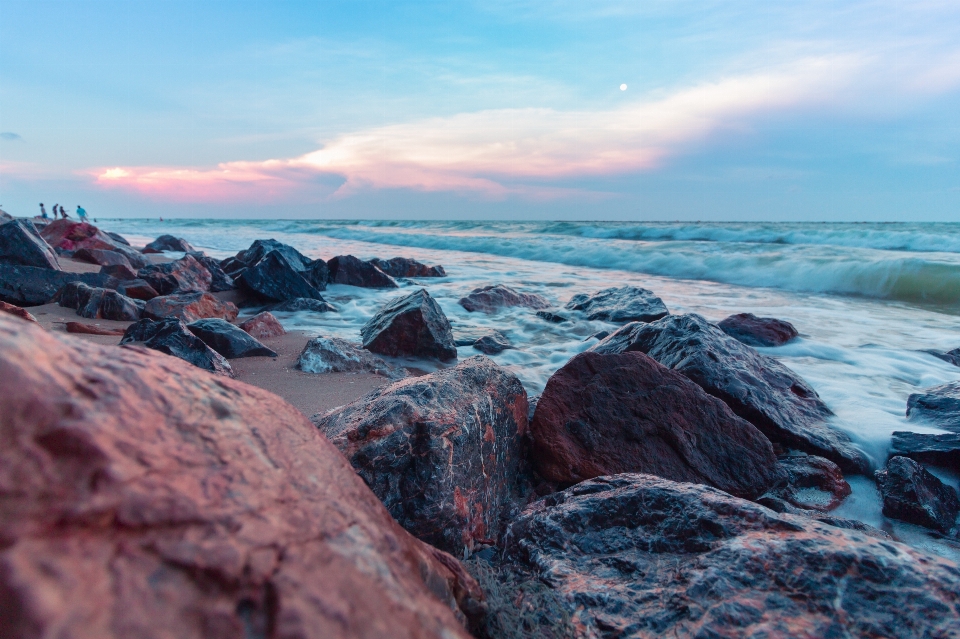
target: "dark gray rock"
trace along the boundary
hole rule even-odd
[[[269,306],[264,309],[271,312],[298,312],[305,311],[321,313],[337,311],[336,307],[324,300],[311,299],[307,298],[294,298]]]
[[[772,347],[781,346],[800,335],[793,325],[788,322],[774,318],[758,317],[750,313],[742,313],[729,316],[718,323],[718,327],[727,334],[748,345],[756,347]]]
[[[890,456],[899,456],[908,457],[916,461],[935,465],[949,467],[960,472],[960,433],[938,434],[923,434],[901,431],[893,432]]]
[[[138,271],[138,277],[145,280],[161,295],[168,295],[180,293],[209,291],[212,283],[212,276],[205,266],[190,254],[186,254],[183,258],[170,262],[145,266]]]
[[[103,319],[119,321],[135,321],[140,319],[144,306],[144,302],[127,297],[114,290],[99,288],[91,288],[84,304],[77,308],[77,314],[83,317],[93,319]]]
[[[960,366],[960,347],[947,352],[934,351],[932,350],[926,351],[936,357],[956,366]]]
[[[57,270],[61,268],[56,254],[53,249],[41,236],[31,221],[19,219],[3,222],[0,226],[0,263]]]
[[[571,321],[571,317],[564,313],[551,310],[537,310],[536,316],[550,323],[563,323]]]
[[[911,394],[908,398],[906,415],[909,419],[924,421],[946,430],[960,433],[960,381],[956,381],[925,389],[920,393]]]
[[[101,267],[100,272],[121,281],[129,281],[138,279],[137,274],[130,266],[119,264],[112,265],[106,265]]]
[[[220,318],[207,318],[198,320],[187,325],[187,329],[202,340],[205,344],[227,359],[257,356],[277,357],[277,353],[269,348],[240,328]]]
[[[257,264],[270,252],[277,251],[285,258],[291,267],[299,272],[306,271],[313,262],[293,247],[273,239],[254,241],[248,249],[241,251],[234,258],[249,267]],[[225,266],[224,271],[230,272]]]
[[[447,361],[456,359],[457,353],[450,324],[441,308],[424,288],[413,293],[390,301],[360,329],[364,349],[383,355],[392,356],[413,356]]]
[[[810,386],[784,365],[727,335],[699,315],[691,314],[665,317],[652,323],[627,324],[588,350],[599,353],[644,352],[662,364],[684,374],[710,394],[724,401],[735,413],[753,424],[771,440],[787,449],[794,449],[827,458],[848,472],[866,472],[870,464],[864,453],[855,446],[847,435],[828,424],[832,413]]]
[[[104,231],[105,234],[120,244],[130,247],[131,245],[129,241],[119,234],[112,232]]]
[[[233,371],[228,361],[221,355],[209,347],[200,339],[191,333],[183,322],[176,318],[171,317],[160,320],[142,319],[128,327],[121,339],[120,345],[139,343],[146,347],[181,359],[215,374],[233,377]]]
[[[178,238],[169,234],[165,234],[160,236],[150,243],[143,249],[143,253],[160,253],[165,251],[190,253],[195,251],[195,248],[182,238]]]
[[[845,479],[840,468],[832,462],[822,457],[803,454],[780,456],[778,464],[784,475],[785,479],[783,483],[767,493],[768,496],[779,498],[796,507],[804,510],[829,511],[839,506],[852,491]]]
[[[230,257],[220,261],[220,266],[223,271],[232,278],[236,279],[243,271],[247,269],[250,265],[237,259],[236,257]]]
[[[319,290],[325,290],[326,286],[330,280],[330,271],[326,262],[320,258],[311,262],[303,274],[306,280],[315,286]]]
[[[398,278],[433,277],[445,277],[446,275],[444,268],[438,265],[430,267],[411,258],[395,257],[388,260],[377,258],[372,258],[369,262],[391,277]]]
[[[279,302],[300,298],[314,299],[323,302],[324,300],[319,289],[306,280],[302,272],[292,266],[282,251],[275,250],[268,253],[255,265],[249,268],[239,275],[237,283],[240,288],[260,300]]]
[[[960,512],[960,500],[955,489],[946,485],[915,461],[905,457],[890,458],[885,469],[876,471],[875,476],[883,502],[883,514],[889,517],[933,529],[945,534],[956,533],[957,516]]]
[[[100,249],[81,248],[73,253],[72,259],[102,266],[122,266],[133,272],[134,267],[125,255],[117,251]]]
[[[329,282],[367,288],[399,288],[398,284],[389,276],[372,263],[365,262],[351,255],[336,256],[327,262],[327,267],[329,271]]]
[[[956,634],[960,615],[960,568],[954,562],[913,550],[907,546],[770,510],[706,486],[678,483],[650,476],[625,474],[586,481],[530,505],[510,527],[505,540],[507,558],[532,571],[551,587],[577,622],[577,637],[672,637],[733,638],[785,637],[811,639],[830,637],[881,637],[899,639],[946,637]]]
[[[406,376],[404,371],[387,363],[381,358],[353,343],[338,338],[321,336],[310,340],[304,347],[298,359],[297,367],[304,372],[321,374],[335,372],[369,372],[383,375],[392,379],[400,379]]]
[[[233,278],[226,273],[220,265],[220,261],[208,256],[201,252],[193,252],[188,254],[195,259],[203,266],[207,269],[211,276],[211,282],[208,290],[212,292],[222,292],[235,289],[235,285]]]
[[[571,310],[582,311],[588,320],[601,320],[616,323],[623,323],[635,321],[650,322],[670,314],[662,300],[649,290],[633,286],[605,289],[591,295],[583,294],[574,295],[565,307]]]
[[[497,284],[474,289],[470,294],[460,299],[458,303],[469,312],[496,313],[500,308],[515,307],[524,307],[534,309],[546,309],[553,305],[542,296],[536,294],[520,293],[505,285]]]
[[[5,264],[0,264],[0,301],[23,307],[36,306],[51,302],[58,291],[66,284],[72,281],[81,281],[91,286],[112,288],[116,286],[116,280],[102,273],[69,273],[53,269]]]
[[[509,340],[499,332],[494,331],[479,338],[472,344],[473,348],[482,352],[488,355],[496,354],[508,349],[512,349],[513,347]]]
[[[131,298],[148,301],[160,295],[147,281],[140,279],[133,279],[119,282],[117,286],[117,291]]]

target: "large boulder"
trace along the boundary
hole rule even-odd
[[[12,220],[0,224],[0,262],[9,264],[59,270],[61,268],[56,254],[51,247],[41,236],[31,221],[27,220]]]
[[[905,457],[896,456],[889,459],[885,468],[875,473],[878,489],[883,501],[883,514],[889,517],[933,529],[945,534],[957,534],[957,517],[960,512],[960,500],[955,489],[945,484],[915,461]]]
[[[924,421],[949,431],[960,433],[960,381],[956,381],[925,389],[921,392],[912,394],[908,397],[906,414],[909,419]]]
[[[838,466],[825,458],[801,453],[779,457],[778,463],[785,476],[784,482],[769,492],[767,496],[782,500],[797,508],[824,512],[832,510],[839,506],[845,498],[851,494],[852,490]]]
[[[702,637],[737,639],[768,637],[819,639],[826,637],[879,637],[905,639],[954,636],[960,616],[960,567],[952,561],[917,551],[901,544],[834,527],[803,517],[781,514],[706,486],[673,482],[648,475],[626,474],[589,480],[533,504],[509,527],[506,543],[507,555],[548,585],[576,629],[571,635],[581,637]]]
[[[374,391],[349,405],[314,420],[318,427],[341,451],[401,525],[422,540],[459,557],[479,543],[487,543],[498,538],[506,517],[512,512],[517,494],[522,442],[527,428],[527,396],[518,378],[481,355],[430,375],[403,380]]]
[[[936,434],[924,434],[902,431],[895,431],[892,436],[891,456],[899,456],[908,457],[920,462],[949,467],[960,472],[960,433]]]
[[[633,286],[605,289],[592,294],[575,294],[566,305],[566,309],[581,311],[585,313],[588,320],[601,320],[616,323],[623,323],[636,321],[649,322],[659,319],[669,314],[668,309],[659,297],[649,290]]]
[[[72,258],[76,260],[102,266],[121,266],[132,271],[134,267],[124,254],[111,250],[82,248],[73,253]]]
[[[532,448],[530,456],[537,471],[546,479],[566,486],[599,476],[627,472],[652,474],[676,481],[686,481],[714,486],[737,496],[757,497],[781,479],[771,444],[754,426],[734,414],[728,407],[682,375],[664,367],[642,353],[600,354],[587,352],[574,357],[550,378],[539,400],[531,425]]]
[[[445,269],[441,265],[432,266],[428,266],[411,258],[395,257],[388,260],[377,258],[372,258],[369,262],[391,277],[398,278],[431,277],[446,277]]]
[[[85,222],[78,222],[68,219],[58,219],[48,224],[39,232],[44,240],[53,248],[72,253],[82,248],[109,250],[116,250],[121,244],[101,231],[95,226]]]
[[[231,322],[238,316],[238,309],[233,303],[221,301],[209,293],[193,292],[155,297],[147,302],[143,311],[143,317],[156,320],[170,317],[174,317],[188,323],[207,318],[220,318]]]
[[[237,278],[237,283],[240,288],[260,300],[279,302],[299,298],[305,298],[324,301],[319,289],[305,278],[303,272],[294,268],[282,252],[275,250],[268,253],[255,265],[243,271]]]
[[[360,329],[364,349],[383,355],[394,356],[413,356],[448,361],[456,359],[457,353],[454,343],[451,325],[440,307],[424,288],[413,293],[390,301]]]
[[[723,332],[748,345],[756,347],[773,347],[780,346],[797,337],[799,333],[793,325],[788,322],[774,318],[758,317],[750,313],[740,313],[728,317],[716,324]]]
[[[270,252],[276,251],[283,255],[291,266],[299,272],[306,271],[313,264],[311,260],[291,246],[272,239],[265,240],[255,240],[248,249],[239,252],[234,259],[250,267],[256,265]]]
[[[832,427],[827,421],[833,414],[810,386],[784,365],[727,335],[698,314],[668,316],[651,323],[633,323],[626,325],[588,350],[599,353],[644,352],[662,364],[685,375],[712,395],[724,401],[735,413],[753,424],[774,443],[830,459],[847,472],[865,472],[870,465],[864,453],[857,448],[846,434]]]
[[[144,247],[143,253],[161,253],[165,251],[176,252],[191,252],[195,251],[194,247],[182,238],[178,238],[172,235],[164,234],[155,239]]]
[[[320,336],[309,341],[302,349],[296,367],[305,372],[319,374],[337,372],[367,372],[380,374],[393,379],[399,379],[405,376],[404,371],[387,363],[381,358],[355,344],[339,338]]]
[[[326,265],[329,270],[329,282],[367,288],[398,288],[398,284],[389,276],[372,263],[365,262],[351,255],[337,256],[328,261]]]
[[[202,291],[209,291],[212,283],[212,276],[209,270],[192,256],[188,254],[182,258],[171,262],[149,265],[140,269],[137,276],[146,281],[161,295]]]
[[[333,312],[337,311],[336,307],[325,300],[320,299],[302,298],[293,298],[278,303],[267,306],[264,310],[272,312],[303,312],[303,311],[320,313]]]
[[[220,264],[220,261],[208,256],[201,252],[192,252],[189,255],[198,261],[210,274],[211,278],[211,282],[208,290],[212,292],[222,292],[235,289],[235,284],[232,277],[225,273]]]
[[[536,294],[520,293],[505,285],[497,284],[474,289],[471,293],[460,299],[458,303],[469,312],[496,313],[500,308],[511,307],[524,307],[534,309],[542,309],[549,308],[553,305],[544,297]]]
[[[221,376],[234,377],[232,368],[227,360],[190,332],[181,320],[173,317],[160,320],[142,319],[128,327],[124,333],[120,345],[140,343],[145,347],[183,360],[197,367]]]
[[[117,283],[110,276],[100,273],[70,273],[52,269],[5,264],[0,263],[0,300],[20,306],[36,306],[51,302],[57,293],[63,286],[72,281],[80,281],[95,287],[115,287]]]
[[[195,321],[186,326],[188,330],[221,355],[228,359],[256,356],[276,357],[277,353],[264,345],[239,327],[219,318],[207,318]]]
[[[282,325],[272,313],[264,311],[250,318],[239,324],[240,328],[258,340],[278,337],[287,333]]]
[[[50,334],[17,319],[0,319],[0,377],[18,380],[16,392],[0,392],[0,599],[0,637],[182,638],[245,637],[467,639],[459,604],[473,613],[480,604],[476,585],[455,559],[422,543],[402,530],[341,456],[296,409],[271,393],[228,379],[215,377],[159,353],[104,346]]]

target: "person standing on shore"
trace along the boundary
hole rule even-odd
[[[43,203],[40,203],[41,216],[43,220],[49,219]]]
[[[68,219],[69,217],[64,208],[61,204],[60,206],[60,213],[62,217],[62,219]]]
[[[87,215],[85,210],[79,205],[77,205],[76,212],[80,221],[84,223],[87,221]]]

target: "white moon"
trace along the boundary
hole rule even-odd
[[[619,88],[620,88],[621,91],[626,91],[627,89],[627,84],[621,84]]]

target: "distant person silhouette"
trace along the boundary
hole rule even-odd
[[[44,207],[44,206],[43,202],[39,204],[41,211],[41,215],[42,219],[49,219],[48,216],[47,212]]]
[[[76,212],[81,222],[87,222],[87,214],[85,210],[79,205],[77,205]]]
[[[64,219],[68,219],[69,216],[67,214],[63,206],[61,204],[59,207],[60,214],[63,220]]]

